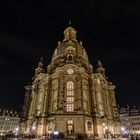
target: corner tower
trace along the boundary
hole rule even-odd
[[[34,134],[38,136],[48,135],[50,136],[54,131],[58,131],[65,134],[65,136],[71,135],[76,136],[76,134],[83,134],[88,136],[93,135],[100,137],[111,134],[120,134],[118,114],[116,105],[115,94],[114,90],[115,86],[105,78],[105,72],[104,68],[102,68],[104,72],[101,72],[101,68],[97,68],[97,72],[93,72],[93,68],[89,61],[87,53],[81,42],[78,41],[76,36],[77,32],[74,28],[70,26],[64,30],[64,38],[62,42],[58,42],[58,45],[54,51],[51,62],[47,67],[46,73],[42,66],[38,68],[40,69],[36,69],[35,78],[30,86],[30,94],[31,98],[30,103],[28,109],[28,116],[26,122],[26,133],[30,133]],[[42,64],[42,60],[41,62],[38,64]]]

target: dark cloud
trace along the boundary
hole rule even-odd
[[[8,51],[8,53],[6,54],[13,52],[11,53],[16,53],[16,54],[24,56],[23,55],[29,56],[34,55],[32,56],[36,55],[39,55],[43,53],[43,51],[39,48],[39,44],[36,44],[39,42],[36,42],[36,43],[31,41],[29,42],[23,39],[25,38],[22,38],[22,39],[15,36],[9,34],[1,33],[0,36],[0,41],[1,49],[9,50]]]
[[[140,53],[139,49],[133,49],[135,48],[127,49],[113,48],[115,49],[110,50],[110,52],[109,52],[107,57],[106,55],[104,59],[108,59],[108,60],[116,62],[114,61],[125,61],[134,60],[132,61],[139,60],[140,62]]]

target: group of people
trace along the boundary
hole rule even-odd
[[[140,135],[133,135],[132,133],[131,138],[131,140],[140,140]]]

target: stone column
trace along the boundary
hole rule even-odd
[[[63,94],[64,96],[64,91],[63,86],[64,88],[64,81],[63,83],[64,77],[65,76],[60,76],[60,78],[58,80],[58,101],[59,99],[58,104],[58,111],[56,112],[61,113],[65,112],[64,111],[64,99]]]
[[[75,83],[76,81],[74,90],[75,92],[74,91],[75,100],[75,111],[76,109],[79,113],[83,113],[83,106],[82,102],[83,104],[82,95],[82,77],[78,76],[80,77],[77,77]]]

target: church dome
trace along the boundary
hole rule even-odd
[[[85,67],[87,70],[88,68],[89,63],[87,53],[85,49],[82,45],[82,41],[78,42],[76,38],[77,36],[76,37],[77,31],[72,27],[70,26],[64,30],[64,38],[62,42],[58,42],[58,45],[55,50],[52,57],[51,66],[50,64],[51,70],[54,69],[59,66],[62,66],[68,63],[68,64],[72,63],[70,64],[74,64],[76,65]]]

